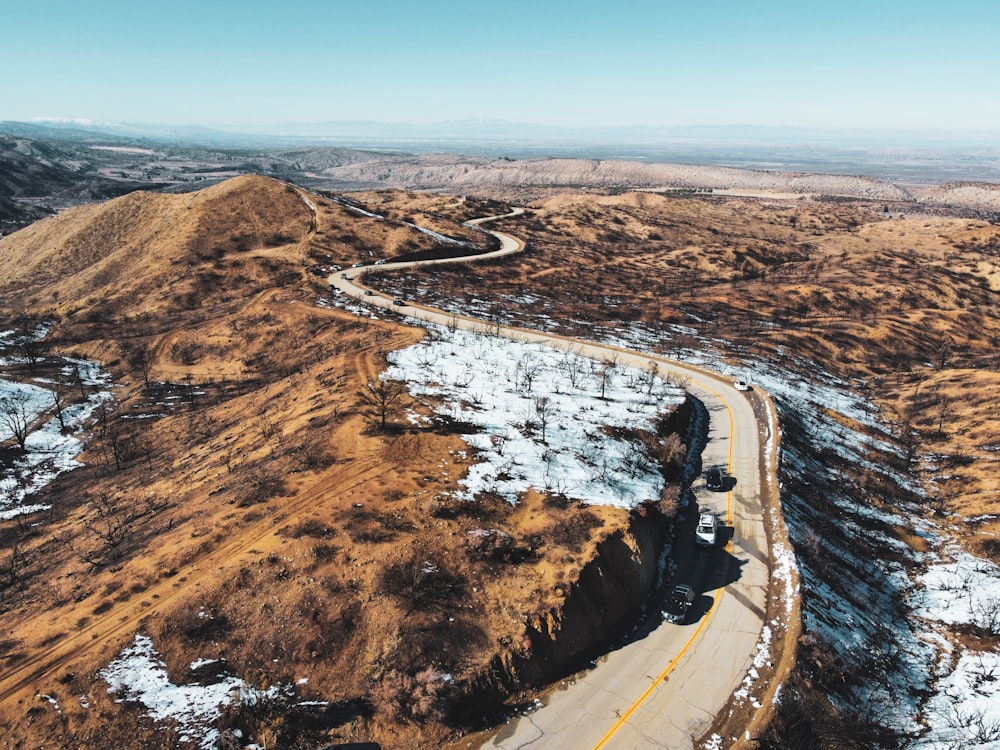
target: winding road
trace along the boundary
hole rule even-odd
[[[597,665],[546,694],[539,709],[511,721],[487,738],[481,747],[513,750],[603,748],[692,748],[725,709],[751,667],[764,626],[770,580],[769,546],[762,510],[762,489],[773,489],[768,446],[774,446],[776,423],[771,409],[762,410],[769,418],[759,422],[753,406],[767,401],[760,393],[738,391],[719,375],[645,353],[509,326],[497,327],[484,321],[410,303],[402,305],[362,284],[364,273],[446,263],[481,261],[521,251],[525,244],[509,234],[491,231],[502,242],[499,250],[466,258],[392,263],[350,269],[330,276],[330,286],[359,301],[392,310],[413,319],[474,330],[490,325],[491,333],[568,349],[598,359],[614,358],[620,363],[646,369],[654,362],[661,372],[684,380],[686,390],[704,405],[709,419],[707,441],[702,454],[702,467],[721,466],[728,476],[725,492],[710,492],[699,478],[692,488],[700,508],[686,510],[687,519],[673,555],[679,566],[672,579],[691,583],[699,594],[686,625],[657,623],[627,644],[603,657]],[[696,511],[713,512],[726,523],[725,545],[708,550],[695,548],[691,539]],[[473,226],[523,213],[517,209],[500,217],[488,217],[467,222]]]

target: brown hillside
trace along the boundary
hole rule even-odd
[[[347,184],[448,191],[483,195],[543,193],[550,190],[564,191],[571,188],[604,190],[673,188],[757,191],[773,191],[800,195],[830,194],[877,200],[910,200],[910,193],[894,184],[866,177],[765,171],[723,167],[613,160],[573,159],[569,158],[520,160],[476,158],[445,154],[406,157],[394,156],[382,159],[332,165],[319,170],[320,175]]]
[[[628,532],[629,514],[609,508],[583,508],[531,495],[516,509],[501,501],[457,505],[449,499],[466,464],[456,429],[395,427],[379,434],[357,393],[384,366],[383,352],[416,340],[423,333],[390,321],[366,320],[319,303],[328,291],[318,265],[350,263],[435,246],[433,238],[391,217],[432,219],[434,230],[482,244],[483,236],[459,223],[491,206],[437,197],[418,207],[416,196],[396,195],[398,206],[382,220],[269,179],[245,176],[192,195],[135,194],[101,205],[74,209],[0,240],[0,316],[50,318],[49,353],[97,357],[116,375],[115,400],[92,426],[81,469],[61,476],[37,499],[53,508],[28,522],[0,521],[0,560],[15,577],[0,592],[0,734],[6,747],[177,747],[178,734],[110,696],[98,672],[139,632],[149,633],[177,683],[193,680],[187,665],[199,658],[224,659],[231,673],[257,686],[293,684],[297,700],[324,700],[339,708],[323,721],[296,719],[283,702],[227,716],[224,725],[270,746],[316,746],[339,739],[380,739],[386,748],[437,745],[464,724],[442,724],[439,703],[417,709],[405,685],[424,669],[453,675],[458,690],[501,688],[504,665],[525,655],[524,634],[529,623],[555,621],[573,583],[603,539]],[[506,533],[511,548],[496,555],[469,547],[470,532],[485,529]],[[413,575],[429,562],[445,574],[443,587],[423,589]],[[59,379],[60,359],[39,366],[50,379]],[[56,385],[69,402],[79,397],[75,383]],[[374,195],[358,196],[365,210],[382,211]],[[29,378],[28,370],[13,364],[4,376]],[[58,713],[38,694],[59,700]]]
[[[280,183],[256,177],[241,177],[202,192],[185,195],[134,193],[106,203],[71,209],[12,235],[0,244],[0,265],[5,269],[2,281],[6,288],[20,291],[18,302],[35,313],[41,308],[63,316],[94,295],[100,295],[105,304],[142,297],[155,313],[172,296],[180,295],[180,278],[206,259],[220,258],[230,251],[257,252],[304,239],[310,229],[310,212],[294,190]],[[153,301],[159,291],[159,303]]]
[[[673,331],[668,347],[703,349],[709,339],[734,358],[777,357],[809,377],[811,362],[860,387],[889,424],[913,434],[908,440],[915,454],[945,455],[949,478],[943,490],[936,479],[927,488],[941,508],[984,519],[976,531],[995,533],[997,432],[988,404],[1000,395],[1000,320],[997,315],[1000,286],[1000,227],[985,221],[944,217],[884,218],[877,203],[664,197],[641,193],[612,196],[566,195],[539,201],[525,215],[506,221],[506,229],[527,240],[533,251],[492,266],[444,270],[400,283],[398,292],[410,296],[425,293],[464,308],[476,303],[470,290],[491,289],[493,305],[513,321],[544,328],[554,318],[563,334],[574,330],[582,336],[635,323]],[[997,547],[977,533],[969,541],[976,549]]]

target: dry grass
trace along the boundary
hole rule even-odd
[[[518,649],[526,620],[557,607],[600,540],[627,524],[626,513],[609,508],[551,507],[551,500],[530,492],[516,508],[486,496],[474,504],[456,503],[450,493],[462,469],[459,436],[428,431],[371,431],[356,393],[382,366],[382,352],[417,339],[421,332],[386,322],[366,321],[312,304],[322,285],[308,270],[318,264],[349,264],[431,247],[429,236],[397,223],[405,218],[458,238],[483,241],[460,222],[502,207],[468,200],[408,193],[359,193],[359,204],[390,219],[382,222],[315,195],[316,217],[287,185],[245,177],[186,196],[136,195],[67,212],[0,241],[4,315],[54,315],[57,350],[96,357],[116,370],[122,412],[158,412],[142,434],[144,451],[115,472],[96,440],[83,457],[89,467],[64,476],[47,494],[55,509],[36,527],[0,526],[4,549],[17,544],[27,560],[24,590],[5,602],[6,637],[0,644],[0,728],[25,746],[122,736],[153,748],[173,741],[134,710],[113,704],[95,674],[139,628],[152,634],[177,681],[196,657],[224,657],[233,672],[261,685],[310,677],[300,697],[320,697],[346,705],[336,728],[313,739],[376,738],[389,747],[434,746],[452,730],[428,718],[429,669],[449,669],[459,680],[486,671],[493,656]],[[993,512],[997,437],[989,409],[998,394],[996,297],[998,229],[983,222],[935,218],[884,221],[875,208],[860,204],[669,198],[650,194],[563,196],[540,202],[504,228],[530,241],[528,253],[493,265],[435,273],[427,287],[452,298],[533,294],[511,314],[580,321],[580,334],[630,321],[695,327],[700,335],[726,339],[733,354],[773,354],[781,348],[862,384],[891,423],[912,428],[915,455],[942,454],[948,484],[930,483],[942,507],[971,515]],[[111,551],[89,528],[102,501],[131,516],[126,539]],[[158,388],[146,386],[129,352],[142,344],[151,354],[150,380],[173,382],[180,406],[158,406]],[[229,717],[258,736],[288,737],[287,714]],[[34,697],[35,690],[61,697],[62,715]],[[986,519],[976,529],[995,534],[998,522]],[[90,695],[87,711],[72,697]],[[420,575],[426,563],[442,575]],[[693,342],[677,333],[676,347]]]
[[[436,272],[429,280],[410,279],[400,282],[411,296],[419,285],[442,297],[467,301],[489,289],[495,298],[531,296],[532,302],[496,307],[507,318],[530,325],[573,319],[581,336],[591,329],[640,322],[659,329],[670,324],[696,330],[695,336],[676,331],[666,349],[697,345],[703,338],[719,338],[727,355],[775,357],[779,352],[795,353],[788,363],[808,373],[812,362],[857,385],[900,436],[909,429],[914,457],[942,453],[950,477],[942,488],[929,461],[925,473],[931,493],[946,508],[971,517],[996,511],[996,446],[1000,441],[990,407],[1000,393],[1000,319],[996,316],[1000,269],[1000,228],[984,221],[935,217],[883,219],[880,206],[841,202],[720,200],[714,198],[682,199],[643,194],[614,196],[567,195],[535,203],[526,216],[512,219],[503,227],[527,240],[531,251],[501,264]],[[995,522],[985,522],[984,531],[998,532]]]
[[[41,500],[54,506],[38,525],[0,524],[0,544],[24,556],[19,588],[2,601],[6,637],[0,651],[0,734],[25,748],[53,742],[117,742],[121,746],[171,746],[177,737],[110,699],[97,673],[139,629],[152,635],[175,681],[191,680],[188,665],[196,658],[224,658],[231,672],[259,685],[310,680],[298,693],[343,704],[343,711],[308,732],[289,718],[287,706],[227,718],[259,737],[272,737],[288,744],[342,737],[383,737],[386,748],[437,742],[453,731],[445,724],[419,721],[372,703],[396,682],[430,669],[449,671],[460,682],[481,673],[499,653],[518,648],[526,619],[560,605],[562,588],[595,553],[596,543],[629,520],[623,511],[560,508],[558,525],[541,497],[531,494],[516,508],[489,498],[469,504],[450,499],[463,466],[455,455],[442,471],[441,459],[465,448],[456,435],[404,429],[372,431],[357,395],[362,384],[381,369],[384,352],[420,338],[420,330],[368,320],[312,304],[325,286],[307,270],[317,263],[351,264],[375,248],[429,248],[427,235],[389,221],[375,220],[314,195],[315,218],[294,190],[268,179],[241,178],[195,195],[137,195],[65,213],[0,242],[7,317],[48,314],[56,321],[50,337],[55,351],[99,358],[117,374],[118,414],[157,414],[137,423],[139,450],[116,469],[103,442],[94,438],[81,458],[87,466],[58,480]],[[424,222],[433,215],[439,231],[482,241],[458,222],[482,207],[451,200],[458,219],[443,216],[436,204],[413,209],[401,193],[396,211]],[[473,542],[482,531],[509,537],[509,549],[485,552]],[[149,355],[149,386],[133,353],[140,348]],[[36,691],[59,697],[61,714],[36,698]],[[116,529],[114,544],[98,534],[110,523]],[[414,579],[427,562],[439,573]]]

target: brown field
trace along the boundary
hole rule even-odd
[[[133,194],[102,205],[72,209],[0,241],[2,315],[11,320],[52,318],[51,351],[99,359],[116,374],[116,413],[159,413],[125,435],[132,450],[121,455],[96,433],[82,459],[87,466],[60,478],[40,501],[54,505],[37,526],[0,522],[3,562],[10,563],[15,548],[26,562],[0,601],[5,630],[0,646],[0,734],[10,747],[103,747],[114,737],[121,746],[174,747],[177,738],[133,706],[115,704],[97,673],[139,629],[151,635],[177,683],[195,658],[225,658],[233,672],[261,687],[310,677],[297,696],[335,702],[340,722],[303,740],[375,739],[390,747],[434,746],[464,730],[419,707],[405,678],[431,666],[471,680],[520,649],[526,623],[557,610],[599,541],[627,526],[628,514],[608,508],[561,507],[557,521],[546,498],[531,493],[517,508],[487,500],[465,508],[450,501],[462,435],[450,430],[375,429],[357,392],[382,367],[384,352],[420,338],[419,329],[365,319],[314,303],[326,289],[313,269],[432,249],[434,241],[402,220],[485,245],[485,237],[459,223],[503,208],[496,203],[416,193],[368,193],[351,196],[384,222],[314,195],[315,216],[296,189],[248,176],[190,195]],[[629,322],[686,326],[697,334],[676,333],[671,347],[716,337],[724,354],[743,357],[793,350],[806,373],[810,361],[859,384],[888,422],[909,438],[915,464],[931,453],[943,457],[925,472],[935,511],[979,516],[996,511],[997,424],[989,410],[1000,395],[997,306],[1000,228],[982,221],[934,217],[882,218],[881,204],[676,197],[631,193],[616,196],[564,195],[540,201],[498,227],[529,241],[528,253],[485,267],[471,267],[391,281],[412,296],[420,288],[462,304],[488,289],[497,313],[525,323],[561,320],[564,334]],[[296,730],[278,708],[226,718],[263,741],[291,743]],[[497,557],[469,548],[467,531],[487,527],[510,533],[518,553]],[[997,519],[984,520],[966,540],[973,551],[999,558]],[[416,571],[428,560],[447,573],[445,587],[423,587]],[[503,299],[531,291],[533,301],[507,309]],[[181,405],[162,406],[165,381]],[[39,694],[59,698],[59,714]],[[930,480],[947,463],[947,481]]]

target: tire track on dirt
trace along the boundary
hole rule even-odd
[[[146,618],[169,607],[172,603],[198,586],[218,579],[219,571],[242,563],[258,543],[277,532],[270,515],[231,540],[186,564],[183,570],[136,595],[136,601],[120,605],[110,612],[9,670],[0,680],[0,701],[5,703],[81,656],[82,646],[92,652],[139,628]],[[381,461],[375,456],[359,458],[327,475],[320,475],[310,489],[297,496],[291,504],[276,509],[290,521],[312,508],[316,497],[333,491],[344,492],[354,489],[379,476],[382,471]],[[177,585],[180,576],[187,578],[182,585]],[[154,601],[152,605],[143,605],[148,600]]]

